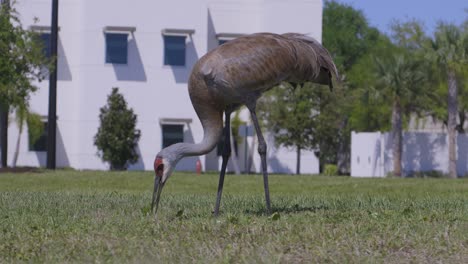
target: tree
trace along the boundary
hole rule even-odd
[[[42,80],[41,68],[48,67],[50,61],[43,55],[43,47],[37,40],[37,34],[23,29],[18,17],[16,10],[10,6],[9,1],[2,1],[0,12],[0,54],[3,54],[0,58],[0,110],[2,118],[1,127],[2,133],[2,143],[6,143],[8,120],[8,112],[19,107],[27,107],[31,93],[35,92],[38,88],[32,82],[36,80]],[[7,153],[6,144],[2,144],[2,166],[6,166],[6,157]]]
[[[456,148],[457,142],[457,115],[459,111],[458,100],[459,87],[462,73],[467,71],[468,59],[468,34],[465,27],[457,27],[457,25],[440,22],[437,27],[434,37],[428,49],[428,56],[439,68],[441,78],[446,81],[447,89],[447,122],[449,149],[449,178],[457,178],[457,172],[456,168],[457,158]]]
[[[285,83],[283,85],[276,87],[266,94],[260,99],[258,108],[264,124],[273,135],[277,145],[281,145],[287,147],[294,147],[297,152],[297,159],[296,174],[300,174],[300,159],[302,150],[319,150],[317,152],[321,165],[336,160],[337,137],[331,132],[337,130],[337,122],[338,118],[328,118],[334,112],[324,108],[332,104],[329,101],[335,99],[327,87],[311,84],[307,84],[295,87],[289,84]]]
[[[348,107],[346,112],[349,117],[348,130],[351,131],[386,131],[390,129],[391,125],[390,119],[392,106],[377,85],[379,79],[375,72],[374,66],[376,58],[380,58],[394,52],[395,46],[386,35],[380,35],[373,47],[369,49],[367,53],[358,60],[348,72],[348,82],[349,88],[346,95]]]
[[[358,10],[349,5],[336,2],[337,1],[326,1],[323,12],[323,44],[329,51],[332,55],[337,66],[340,72],[345,73],[351,69],[359,60],[362,57],[368,53],[379,39],[380,33],[376,28],[369,26],[368,22],[361,10]]]
[[[347,102],[349,98],[346,97],[348,93],[347,87],[340,85],[334,87],[333,91],[328,88],[328,87],[316,85],[311,85],[318,104],[319,115],[316,118],[315,126],[314,143],[318,148],[315,154],[319,157],[320,163],[320,172],[324,171],[325,165],[332,164],[343,165],[344,159],[347,159],[346,167],[350,159],[348,141],[349,143],[348,120],[346,113],[347,109]],[[346,170],[343,170],[343,166],[338,166],[339,173],[346,173]]]
[[[137,118],[132,109],[128,109],[127,103],[121,93],[120,95],[118,88],[113,88],[111,93],[108,97],[106,105],[100,109],[100,113],[99,117],[100,121],[100,126],[94,139],[94,143],[98,150],[98,156],[100,156],[103,161],[110,163],[111,170],[125,170],[129,164],[137,163],[138,155],[135,150],[141,134],[140,130],[136,129]]]
[[[16,121],[18,128],[18,135],[14,154],[12,163],[12,167],[16,167],[19,154],[20,145],[22,132],[23,132],[24,122],[25,122],[27,118],[28,110],[26,105],[20,105],[16,110]]]
[[[414,108],[418,106],[412,99],[416,100],[418,97],[422,97],[426,94],[425,89],[425,80],[426,80],[424,68],[422,67],[423,63],[404,53],[399,54],[396,52],[387,58],[381,59],[376,59],[375,64],[375,73],[379,80],[378,85],[382,90],[382,94],[392,101],[392,115],[391,122],[392,126],[391,133],[392,141],[393,161],[394,165],[393,172],[395,176],[401,177],[402,167],[401,168],[402,154],[402,149],[403,113],[409,114]]]
[[[350,72],[350,83],[357,86],[352,90],[362,99],[356,101],[360,103],[354,104],[351,113],[351,127],[357,131],[364,129],[368,131],[383,130],[390,130],[393,140],[394,174],[401,177],[402,139],[402,130],[413,114],[420,116],[430,111],[436,101],[434,87],[429,84],[428,80],[431,75],[432,70],[424,56],[424,47],[428,40],[420,23],[414,20],[403,22],[396,21],[392,24],[390,37],[382,36],[369,53],[359,60]]]
[[[326,1],[324,6],[323,17],[323,44],[329,51],[332,55],[340,73],[340,79],[338,85],[342,93],[346,93],[346,98],[335,98],[339,101],[331,111],[342,113],[335,118],[339,118],[339,125],[335,131],[330,131],[329,137],[336,137],[335,141],[339,142],[334,150],[336,159],[332,163],[337,163],[340,174],[349,172],[350,142],[350,133],[353,123],[349,121],[352,117],[352,109],[362,105],[365,101],[361,100],[360,96],[365,96],[361,92],[356,90],[358,87],[350,79],[352,69],[361,61],[363,57],[367,56],[380,40],[381,35],[377,29],[370,26],[362,11],[356,9],[349,5],[336,2],[337,1]],[[367,71],[355,71],[354,74],[365,75]],[[327,150],[331,150],[332,145],[327,145]]]
[[[243,123],[240,117],[240,110],[238,110],[234,112],[234,116],[231,120],[230,144],[231,148],[231,159],[235,173],[236,175],[240,175],[239,158],[237,154],[238,145],[236,145],[240,142],[241,138],[239,134],[239,128],[242,123]]]
[[[297,159],[296,174],[300,174],[300,154],[301,150],[316,147],[313,143],[313,138],[315,126],[314,118],[318,115],[317,108],[313,100],[311,89],[304,89],[287,84],[276,87],[262,97],[259,104],[258,108],[264,124],[273,135],[277,146],[282,145],[286,147],[295,147],[297,152]]]
[[[11,167],[16,167],[19,156],[21,140],[21,138],[24,128],[24,124],[27,123],[29,138],[29,144],[31,145],[35,144],[37,140],[39,140],[44,130],[44,126],[40,115],[36,113],[30,112],[29,106],[23,105],[19,105],[15,110],[15,120],[18,127],[18,134],[12,163]]]
[[[421,23],[415,20],[409,20],[405,22],[394,21],[391,27],[391,36],[392,44],[379,58],[374,60],[374,73],[377,79],[376,85],[381,91],[382,97],[392,103],[391,133],[393,146],[392,147],[394,163],[393,172],[395,176],[401,176],[402,168],[401,164],[402,160],[402,143],[403,119],[409,120],[412,114],[417,114],[419,117],[423,113],[429,111],[434,101],[434,87],[429,84],[431,68],[424,56],[424,46],[428,42],[428,38],[425,34]]]

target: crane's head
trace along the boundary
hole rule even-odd
[[[176,162],[169,157],[165,157],[159,154],[158,154],[155,159],[154,163],[155,179],[154,185],[154,189],[151,208],[153,213],[156,213],[158,208],[161,193],[164,186],[167,180],[170,176],[175,166]]]

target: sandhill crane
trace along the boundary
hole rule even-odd
[[[179,160],[187,156],[203,155],[214,149],[223,133],[223,111],[225,116],[225,144],[222,156],[222,162],[215,208],[213,212],[215,216],[219,215],[219,210],[226,167],[231,151],[229,142],[230,134],[230,113],[244,104],[250,112],[258,139],[258,149],[261,159],[267,212],[271,212],[266,158],[267,146],[260,128],[256,113],[256,102],[262,93],[283,82],[299,83],[310,82],[325,84],[332,86],[332,74],[337,76],[337,70],[328,51],[318,42],[314,39],[305,35],[296,33],[277,34],[267,33],[259,33],[240,37],[219,46],[205,55],[195,64],[189,79],[188,88],[192,104],[201,122],[204,132],[203,140],[198,144],[184,143],[177,143],[162,149],[157,155],[154,162],[155,178],[152,205],[152,212],[157,213],[161,192],[166,182]]]

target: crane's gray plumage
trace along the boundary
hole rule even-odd
[[[256,102],[262,93],[283,82],[301,83],[312,82],[332,86],[332,75],[338,76],[338,72],[328,51],[314,39],[305,35],[296,33],[288,33],[280,35],[269,33],[258,33],[237,38],[218,47],[205,55],[195,64],[189,79],[188,87],[191,101],[204,129],[204,136],[202,141],[196,144],[184,143],[178,143],[161,150],[157,155],[155,161],[155,187],[152,207],[157,209],[161,190],[176,164],[182,157],[206,154],[216,146],[223,132],[223,113],[225,113],[226,129],[226,139],[229,139],[230,113],[241,105],[246,105],[252,116],[259,140],[259,151],[262,161],[267,207],[269,212],[270,207],[267,174],[266,169],[266,145],[261,132],[255,112]],[[219,207],[225,170],[230,151],[230,145],[226,144],[223,156],[223,163],[220,178],[215,214],[218,214]]]

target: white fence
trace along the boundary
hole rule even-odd
[[[409,175],[415,172],[420,172],[437,171],[443,173],[448,173],[448,141],[447,134],[443,133],[411,132],[404,132],[403,137],[402,170],[404,175]],[[389,133],[371,132],[373,133],[358,133],[352,132],[351,143],[351,176],[356,177],[384,177],[393,170],[392,140]],[[468,172],[468,136],[464,134],[459,134],[457,138],[457,172],[459,176],[465,176]]]

